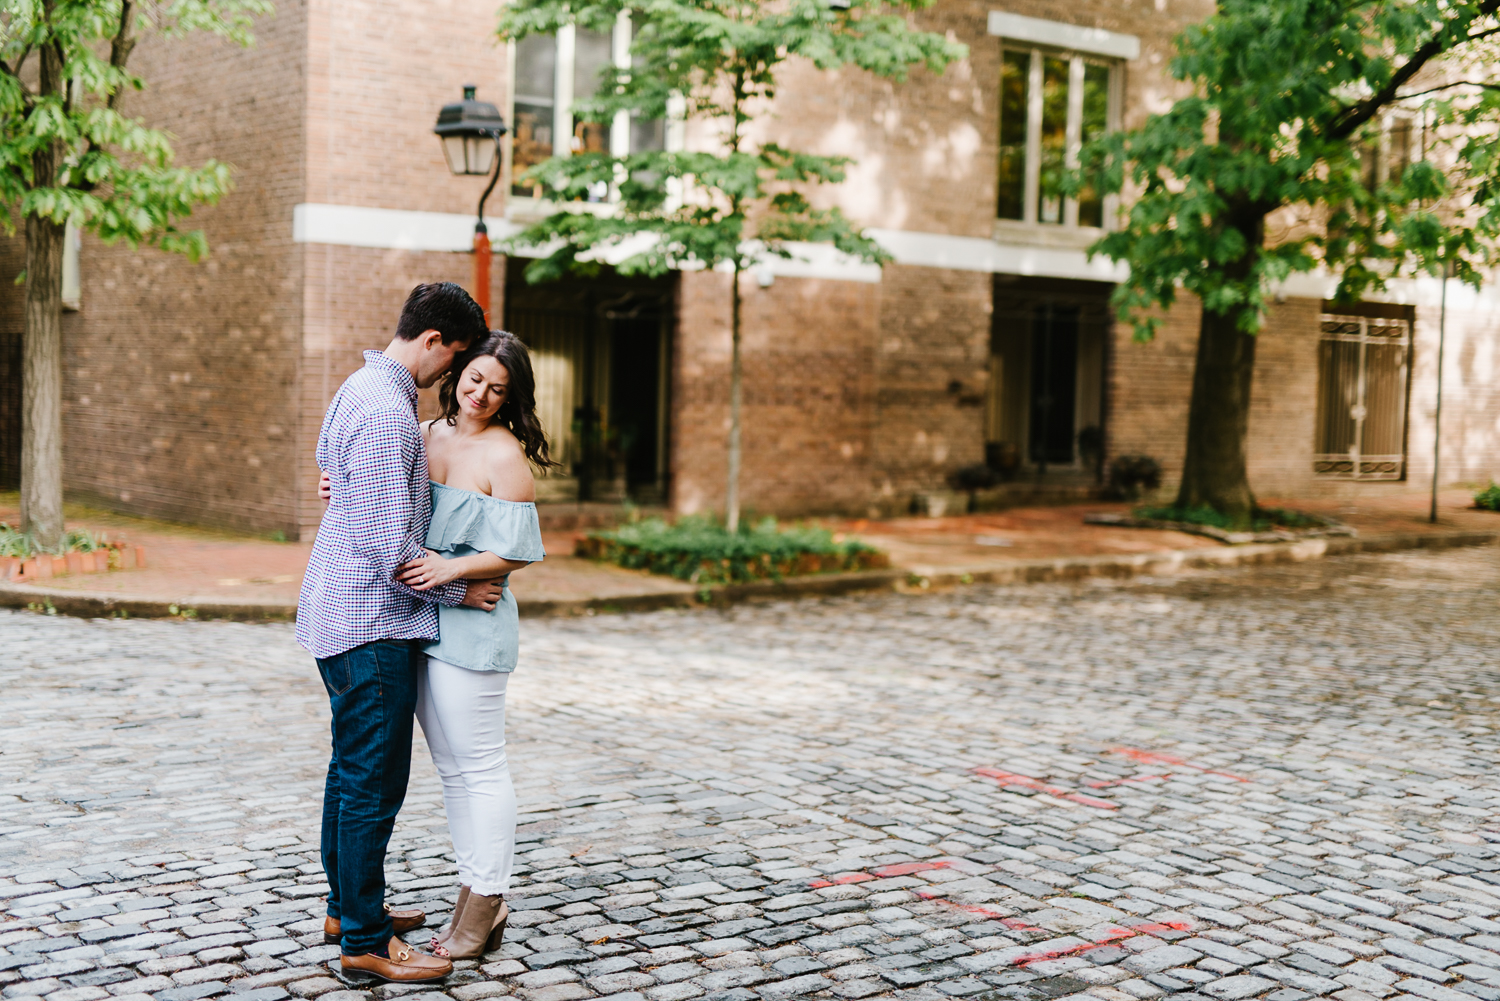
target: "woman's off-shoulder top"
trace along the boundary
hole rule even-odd
[[[425,545],[449,560],[488,551],[503,559],[532,562],[545,558],[535,503],[501,500],[473,491],[431,483],[433,513]],[[439,606],[439,640],[423,644],[428,656],[471,670],[511,672],[517,665],[519,631],[518,608],[510,587],[506,585],[501,602],[490,612],[475,608]]]

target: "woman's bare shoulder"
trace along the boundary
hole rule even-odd
[[[488,468],[492,496],[499,499],[520,502],[531,502],[535,500],[535,483],[530,464],[518,439],[506,428],[495,426],[486,435],[485,464]]]

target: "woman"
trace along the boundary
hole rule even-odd
[[[440,640],[425,644],[428,661],[420,676],[416,713],[443,785],[444,797],[461,883],[450,926],[432,940],[435,953],[451,959],[473,958],[498,947],[509,915],[503,899],[511,876],[517,808],[505,750],[504,717],[507,680],[518,659],[518,614],[509,587],[493,611],[461,607],[440,607]],[[535,382],[527,348],[513,333],[495,331],[458,358],[439,389],[442,418],[423,425],[432,482],[433,515],[425,546],[433,555],[402,566],[397,577],[419,591],[459,578],[487,579],[505,575],[543,558],[531,466],[553,467],[546,438],[535,413]]]

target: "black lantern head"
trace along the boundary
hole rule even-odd
[[[488,175],[492,169],[498,147],[498,139],[508,131],[496,105],[475,99],[477,85],[464,85],[464,100],[446,105],[440,111],[434,130],[441,140],[450,170],[454,175]]]

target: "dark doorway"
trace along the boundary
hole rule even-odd
[[[1033,308],[1030,442],[1029,459],[1039,466],[1071,463],[1075,460],[1076,406],[1078,391],[1078,344],[1080,308],[1075,304],[1063,304],[1047,301]]]
[[[20,463],[23,383],[22,372],[22,333],[0,333],[0,490],[18,490],[20,483]]]
[[[541,499],[616,502],[625,500],[652,505],[665,503],[668,488],[667,392],[674,279],[656,279],[626,278],[606,269],[594,278],[574,278],[532,286],[524,280],[525,259],[510,259],[507,268],[505,322],[531,349],[538,386],[538,413],[554,445],[554,456],[565,465],[539,484]]]
[[[1003,275],[995,275],[985,454],[1007,474],[1023,469],[1045,475],[1050,469],[1091,478],[1098,474],[1104,439],[1106,357],[1112,320],[1108,298],[1114,286],[1105,283]]]

